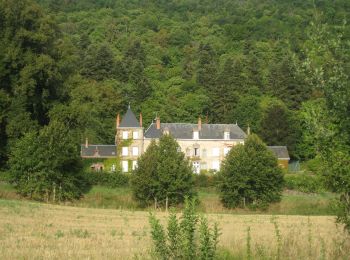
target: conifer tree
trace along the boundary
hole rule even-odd
[[[199,59],[197,69],[197,83],[210,93],[217,87],[217,77],[218,71],[217,69],[218,65],[216,55],[211,45],[207,44],[201,44],[199,48]]]
[[[259,133],[263,141],[269,145],[286,145],[292,157],[294,154],[296,142],[299,134],[299,129],[297,121],[292,112],[288,110],[288,109],[284,103],[280,101],[271,101],[263,111],[263,115],[262,115]]]
[[[306,100],[310,97],[310,90],[305,82],[301,78],[301,76],[297,69],[297,65],[295,59],[287,54],[281,59],[283,60],[276,59],[275,63],[271,65],[270,72],[268,76],[268,93],[284,101],[287,106],[292,109],[296,109],[300,107],[301,103]]]
[[[81,74],[95,80],[100,81],[105,79],[114,78],[116,77],[115,72],[115,67],[116,63],[115,61],[113,52],[107,44],[103,44],[97,48],[91,45],[87,52],[83,65],[84,67]]]
[[[135,104],[140,104],[152,95],[152,88],[145,74],[144,69],[146,65],[146,55],[144,49],[139,41],[134,41],[126,51],[124,58],[122,62],[123,66],[123,70],[127,76],[123,79],[128,82],[130,86],[126,91],[125,96],[127,96],[127,101],[132,102]]]

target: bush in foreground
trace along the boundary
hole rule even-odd
[[[212,228],[209,227],[208,220],[204,217],[199,217],[196,212],[195,207],[195,199],[185,201],[185,207],[182,216],[180,220],[177,218],[175,213],[171,213],[168,219],[168,224],[166,229],[161,225],[159,220],[153,215],[150,216],[151,234],[154,246],[154,250],[155,254],[158,259],[205,259],[207,260],[214,259],[216,255],[216,250],[218,242],[219,232],[218,225],[215,223]]]
[[[154,140],[152,142],[146,151],[138,160],[138,166],[132,174],[131,183],[134,198],[143,206],[149,205],[156,202],[157,204],[164,205],[166,202],[167,197],[168,199],[169,205],[175,205],[183,202],[186,196],[191,197],[195,196],[194,187],[194,183],[192,169],[190,162],[185,157],[184,153],[180,151],[180,147],[174,138],[169,135],[163,135],[157,144]]]
[[[231,208],[248,206],[253,208],[260,207],[266,207],[270,203],[280,201],[283,187],[283,176],[282,171],[278,165],[276,157],[269,151],[264,143],[255,135],[249,135],[244,145],[238,145],[231,149],[223,162],[220,174],[223,182],[220,184],[221,196],[221,200],[225,207]]]

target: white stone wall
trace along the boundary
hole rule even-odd
[[[225,156],[229,149],[238,144],[244,144],[244,139],[226,140],[206,140],[200,139],[196,140],[188,139],[178,139],[177,141],[181,147],[181,151],[197,165],[199,164],[200,170],[219,170],[220,165]],[[144,152],[151,142],[152,139],[145,139],[144,142]],[[195,157],[195,148],[198,148],[199,155]]]

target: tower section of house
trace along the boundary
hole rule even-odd
[[[202,124],[200,117],[197,124],[179,123],[161,123],[159,118],[157,118],[146,131],[144,135],[144,148],[146,150],[152,139],[158,139],[164,134],[170,134],[176,139],[185,155],[192,161],[194,172],[198,173],[202,170],[220,170],[220,164],[232,147],[239,144],[243,144],[247,134],[236,124]]]
[[[137,166],[137,159],[141,154],[144,148],[143,149],[144,130],[142,124],[142,115],[141,113],[138,121],[136,117],[129,106],[127,111],[120,121],[120,117],[118,113],[116,123],[116,130],[115,143],[117,147],[118,158],[120,158],[121,168],[123,172],[129,172]]]

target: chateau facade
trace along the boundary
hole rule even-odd
[[[212,170],[216,171],[220,170],[220,164],[232,147],[238,144],[243,144],[247,135],[237,124],[203,124],[199,117],[197,124],[181,123],[162,123],[158,116],[147,129],[143,128],[141,113],[138,121],[130,106],[121,120],[119,114],[116,119],[116,128],[115,145],[90,145],[86,140],[86,144],[81,146],[81,156],[84,158],[109,158],[118,157],[121,164],[121,168],[123,172],[131,172],[137,165],[137,160],[140,155],[146,151],[152,140],[157,140],[164,134],[170,134],[176,139],[182,151],[192,162],[194,172],[198,173],[202,170]],[[282,167],[288,166],[289,157],[287,149],[285,146],[268,147],[275,153]]]

